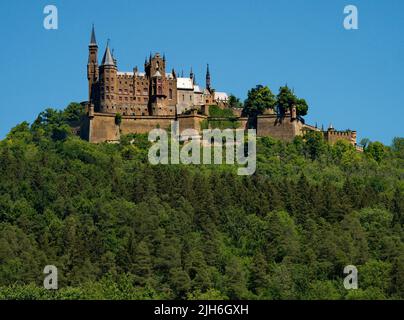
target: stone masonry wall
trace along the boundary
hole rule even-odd
[[[297,120],[292,120],[289,116],[279,120],[276,115],[263,115],[257,117],[257,136],[260,137],[270,136],[270,137],[284,141],[291,141],[297,136],[302,134],[303,124]]]

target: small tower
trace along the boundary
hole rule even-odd
[[[100,69],[101,104],[100,108],[100,112],[115,113],[114,107],[115,97],[115,93],[117,86],[117,68],[109,47],[109,40],[103,57],[102,62]]]
[[[167,85],[165,67],[165,60],[161,57],[159,53],[156,53],[151,59],[149,64],[146,73],[151,79],[151,91],[150,108],[149,110],[151,115],[164,115],[166,111],[165,101],[167,97]]]
[[[209,64],[207,64],[206,80],[206,89],[209,91],[211,91],[211,79],[209,67]]]
[[[95,86],[98,81],[99,76],[98,57],[98,46],[96,40],[94,24],[92,27],[90,42],[89,45],[89,52],[87,68],[88,87],[89,103],[94,103],[96,92]]]

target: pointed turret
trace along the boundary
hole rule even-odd
[[[92,27],[92,31],[91,33],[90,44],[88,45],[93,46],[97,46],[97,43],[95,33],[95,28],[93,23]]]
[[[115,63],[110,50],[109,45],[109,41],[108,41],[106,49],[103,57],[102,64],[104,66],[115,66]]]
[[[113,54],[111,54],[110,45],[108,40],[107,44],[100,69],[100,91],[103,98],[101,99],[100,104],[100,112],[111,112],[115,102],[117,90],[117,66]]]
[[[206,89],[210,91],[211,89],[211,79],[210,75],[209,64],[207,64],[206,80]]]
[[[90,103],[93,103],[95,99],[95,91],[94,87],[98,80],[99,75],[98,62],[98,46],[96,42],[95,31],[94,25],[93,23],[91,34],[90,41],[88,49],[89,51],[88,58],[87,71],[88,87],[88,91],[89,99]]]

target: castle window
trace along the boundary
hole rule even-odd
[[[191,102],[192,100],[192,95],[189,96],[190,100]]]
[[[183,93],[182,98],[182,100],[185,101],[185,95]]]
[[[172,89],[169,89],[169,99],[172,99],[173,97]]]

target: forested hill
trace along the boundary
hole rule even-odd
[[[353,147],[343,142],[331,147],[315,134],[285,144],[266,137],[258,140],[257,172],[251,177],[237,176],[235,166],[150,165],[147,160],[149,143],[146,136],[137,135],[124,137],[121,144],[90,144],[70,134],[70,126],[80,120],[82,111],[79,105],[73,104],[63,111],[47,110],[31,125],[24,123],[14,128],[0,144],[0,299],[305,299],[367,299],[404,298],[404,267],[403,214],[404,138],[396,138],[390,147],[376,142],[367,144],[364,154],[356,152]],[[52,292],[42,289],[44,265],[57,265],[59,272],[59,290]],[[359,290],[346,291],[343,286],[343,268],[353,264],[359,268]]]

